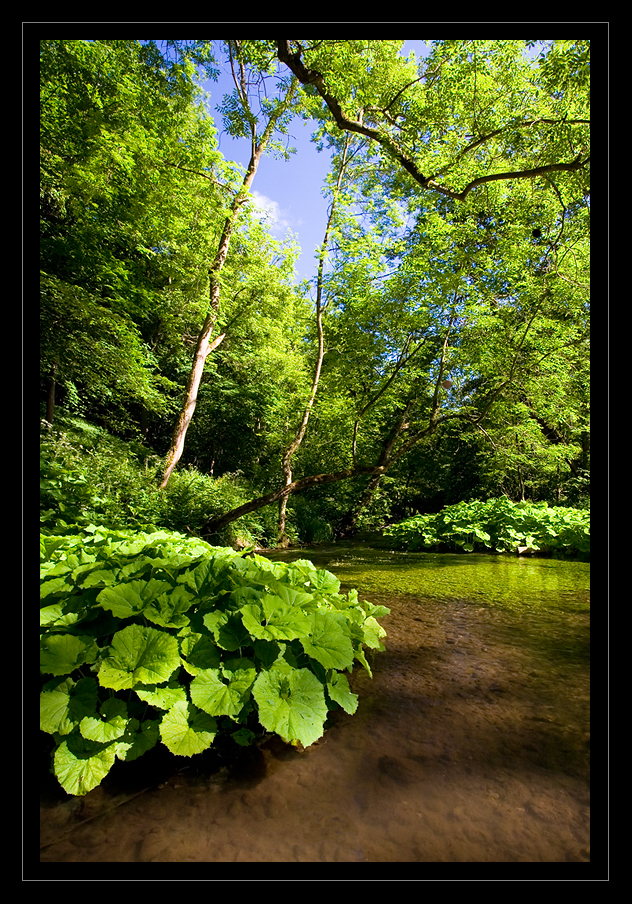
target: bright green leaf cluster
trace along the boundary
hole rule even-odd
[[[445,508],[437,514],[419,515],[389,527],[384,532],[399,548],[411,550],[443,547],[468,551],[485,549],[497,552],[514,551],[521,546],[537,551],[567,555],[590,555],[590,513],[584,510],[562,507],[549,507],[546,503],[512,502],[505,496],[483,502],[462,502]]]
[[[351,672],[356,659],[372,674],[363,647],[382,651],[385,632],[376,619],[390,610],[359,601],[355,590],[343,596],[338,579],[303,559],[291,564],[274,563],[260,556],[245,557],[231,548],[217,548],[166,530],[142,533],[89,526],[81,535],[41,537],[41,623],[40,657],[43,685],[40,700],[40,727],[54,737],[53,771],[68,794],[83,795],[99,784],[117,760],[135,760],[160,740],[176,755],[191,756],[211,747],[217,734],[227,728],[237,744],[249,745],[262,730],[277,733],[285,742],[307,746],[322,736],[328,711],[339,706],[351,714],[359,703],[342,671]]]

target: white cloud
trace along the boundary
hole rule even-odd
[[[256,191],[252,191],[252,196],[255,203],[255,212],[269,221],[271,230],[274,233],[279,237],[283,237],[287,229],[293,227],[285,212],[277,202]]]

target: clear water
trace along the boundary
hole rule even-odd
[[[384,549],[351,543],[271,554],[276,559],[308,558],[338,575],[344,587],[356,586],[361,596],[392,608],[381,621],[387,631],[386,650],[372,657],[373,678],[356,669],[349,680],[361,700],[355,716],[333,712],[323,739],[302,753],[275,740],[229,755],[219,750],[189,760],[166,755],[161,747],[111,772],[101,786],[82,799],[68,798],[42,765],[41,860],[108,862],[108,878],[115,862],[461,862],[589,862],[590,854],[589,745],[589,564],[570,561],[477,555],[393,554]],[[322,868],[300,874],[302,878],[323,878]],[[532,866],[522,874],[517,866],[511,877],[533,878]]]

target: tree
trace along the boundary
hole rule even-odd
[[[307,107],[320,118],[329,110],[337,127],[367,137],[362,193],[369,198],[375,189],[401,202],[412,225],[370,257],[370,266],[354,255],[350,235],[344,241],[344,262],[338,275],[343,303],[338,326],[354,353],[354,394],[362,387],[345,467],[292,480],[206,525],[210,532],[249,512],[306,489],[366,474],[376,486],[380,477],[443,424],[455,420],[478,429],[501,400],[517,395],[529,383],[541,386],[568,349],[585,345],[585,284],[562,271],[584,254],[588,156],[587,105],[584,77],[568,77],[564,91],[558,91],[547,74],[547,56],[539,61],[539,72],[522,56],[523,42],[437,42],[422,75],[414,79],[406,61],[396,61],[388,42],[327,42],[299,43],[278,42],[279,57],[308,88]],[[368,350],[382,349],[369,363],[370,381],[357,370]],[[360,458],[359,422],[371,411],[362,443],[365,454]],[[442,387],[448,373],[461,384],[452,393]],[[360,228],[360,244],[365,252],[371,237]],[[382,279],[379,291],[367,292],[367,283]],[[497,169],[499,158],[512,168]],[[572,297],[574,311],[563,315]],[[364,111],[351,120],[349,110]],[[559,159],[570,150],[571,160]]]
[[[195,410],[198,392],[207,356],[224,340],[225,332],[211,338],[216,326],[220,309],[221,275],[227,256],[232,235],[241,209],[247,198],[261,159],[277,128],[282,128],[291,107],[297,84],[295,78],[285,82],[282,87],[282,96],[278,101],[262,105],[267,120],[260,135],[257,130],[258,119],[251,109],[248,93],[250,77],[247,73],[247,67],[252,58],[249,42],[227,41],[235,85],[235,94],[224,103],[235,134],[249,135],[251,142],[251,157],[241,187],[231,202],[214,259],[209,269],[210,283],[208,311],[198,337],[184,399],[166,458],[161,489],[166,486],[173,469],[181,457],[188,428]],[[261,71],[255,72],[255,80],[262,78]]]
[[[166,65],[155,45],[129,41],[54,41],[40,43],[41,95],[41,238],[40,242],[42,375],[49,381],[47,416],[52,419],[55,384],[59,382],[115,429],[131,427],[130,406],[163,415],[169,411],[173,384],[157,372],[155,349],[156,311],[163,311],[175,290],[187,306],[199,304],[201,259],[209,260],[203,236],[215,232],[218,210],[222,205],[221,187],[215,178],[231,178],[216,148],[214,128],[197,104],[190,65]],[[197,166],[209,176],[201,193],[188,170]]]
[[[284,451],[282,457],[282,470],[285,487],[292,483],[292,459],[304,439],[318,388],[325,350],[322,317],[326,302],[323,297],[324,279],[324,267],[327,254],[330,235],[336,212],[338,198],[344,178],[349,146],[348,136],[341,153],[336,182],[332,190],[332,197],[322,245],[320,249],[316,282],[315,317],[317,340],[317,351],[311,390],[293,439]],[[287,546],[289,542],[286,532],[286,519],[287,495],[282,495],[279,501],[278,545]]]

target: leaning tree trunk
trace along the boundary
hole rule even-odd
[[[252,125],[252,155],[241,188],[232,203],[230,213],[225,222],[217,253],[210,269],[210,301],[209,310],[197,340],[193,364],[190,372],[183,404],[174,431],[169,451],[166,456],[165,467],[160,489],[164,489],[167,485],[171,474],[182,454],[187,431],[196,407],[198,392],[207,356],[223,341],[225,334],[220,335],[211,340],[218,318],[220,299],[220,274],[226,259],[234,226],[241,207],[247,199],[249,190],[257,170],[262,155],[274,131],[275,125],[290,104],[296,85],[294,80],[284,99],[270,118],[260,140],[256,142],[255,129]]]

